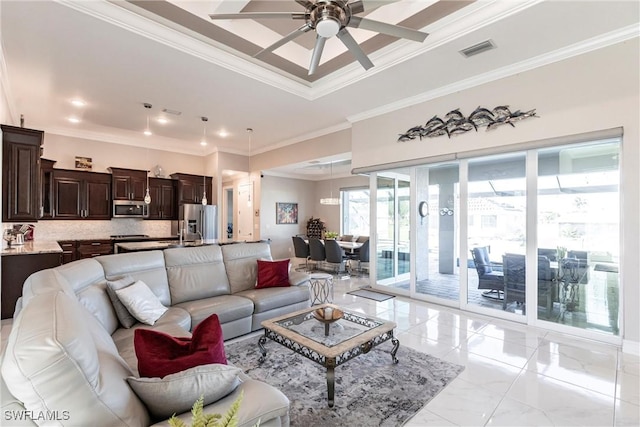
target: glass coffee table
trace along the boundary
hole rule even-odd
[[[258,361],[264,362],[267,352],[264,346],[268,338],[325,367],[328,393],[328,407],[334,406],[335,367],[340,365],[362,354],[366,354],[375,347],[389,340],[393,345],[391,356],[393,363],[399,363],[396,354],[400,344],[393,334],[396,323],[343,309],[333,304],[322,304],[261,322],[265,334],[259,339],[258,344],[262,355]]]

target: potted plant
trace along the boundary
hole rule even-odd
[[[325,234],[325,239],[335,239],[337,238],[339,234],[336,232],[330,231],[326,231]]]

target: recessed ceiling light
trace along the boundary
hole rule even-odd
[[[148,129],[147,128],[144,132],[144,135],[149,136],[153,135],[152,134],[152,132]]]
[[[227,131],[223,130],[222,130],[218,132],[218,135],[223,138],[228,136],[230,134]]]
[[[201,147],[202,146],[206,146],[208,145],[206,141],[205,142],[204,140],[200,142]]]
[[[69,117],[68,120],[69,122],[74,123],[80,123],[80,119],[75,117]]]
[[[158,119],[157,117],[157,122],[161,124],[167,124],[168,122],[168,120],[164,117],[159,117]]]
[[[86,104],[83,100],[79,99],[74,99],[71,101],[72,105],[73,105],[77,107],[84,107]]]

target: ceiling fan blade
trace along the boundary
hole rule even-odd
[[[210,19],[214,20],[243,19],[306,19],[306,14],[302,12],[244,12],[246,13],[222,14],[209,14]]]
[[[295,1],[306,9],[313,5],[313,2],[312,2],[308,0],[295,0]]]
[[[268,52],[271,52],[287,43],[291,41],[312,29],[307,23],[301,27],[295,30],[283,38],[279,40],[271,45],[263,49],[254,55],[252,57],[256,58]]]
[[[352,14],[356,14],[361,13],[365,11],[370,11],[376,8],[389,4],[394,3],[400,0],[358,0],[348,4],[351,8]]]
[[[374,66],[367,56],[355,40],[347,30],[346,28],[342,28],[338,33],[337,36],[366,70],[370,69]]]
[[[419,42],[423,42],[429,34],[423,32],[396,25],[385,23],[355,16],[352,16],[347,26],[354,28],[359,28],[385,34],[392,36]]]
[[[308,75],[314,74],[319,64],[326,40],[327,39],[318,35],[316,38],[315,46],[313,51],[310,65]]]

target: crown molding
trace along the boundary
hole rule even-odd
[[[418,44],[414,42],[400,40],[369,56],[377,65],[366,72],[355,62],[313,83],[309,83],[272,69],[267,64],[236,52],[231,54],[226,46],[216,45],[214,41],[206,42],[196,34],[171,28],[169,22],[158,17],[150,18],[148,13],[127,2],[72,0],[53,0],[60,4],[107,22],[175,49],[310,101],[314,100],[384,71],[402,62],[415,57],[478,29],[491,24],[539,3],[541,0],[507,2],[499,0],[479,1],[423,29],[431,33],[426,43]]]
[[[0,39],[0,90],[1,88],[0,96],[3,97],[8,110],[8,116],[6,122],[14,124],[18,123],[18,116],[16,112],[15,103],[10,88],[9,80],[4,53],[4,47],[2,42]],[[1,98],[0,102],[2,102]]]
[[[561,61],[638,37],[640,36],[640,25],[634,24],[590,39],[514,64],[476,76],[466,79],[411,97],[351,116],[346,118],[350,123],[354,123],[406,108],[457,92],[478,86]]]
[[[335,133],[347,129],[351,129],[352,123],[348,122],[344,122],[339,124],[308,133],[283,141],[264,147],[251,153],[252,155],[259,154],[277,149],[282,148],[302,142],[312,139]]]

